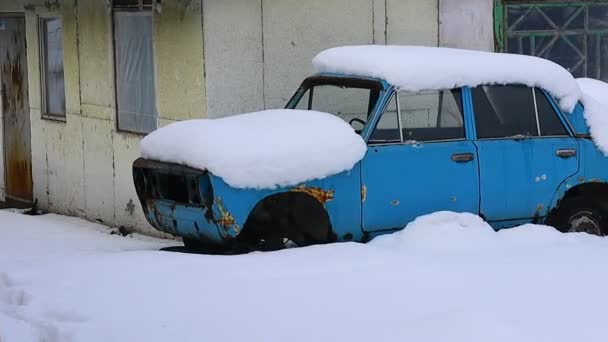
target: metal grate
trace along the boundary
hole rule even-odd
[[[530,55],[542,57],[553,61],[568,69],[576,77],[589,77],[608,81],[608,2],[586,1],[584,2],[551,2],[519,3],[506,3],[504,12],[505,32],[505,44],[504,48],[506,52]]]

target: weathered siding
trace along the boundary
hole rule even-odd
[[[159,127],[183,119],[221,116],[273,107],[282,107],[303,78],[311,72],[311,58],[321,50],[335,45],[356,44],[404,44],[439,45],[482,48],[492,45],[487,25],[491,22],[491,0],[462,0],[191,0],[163,0],[162,14],[154,14],[154,32],[155,84]],[[25,12],[27,45],[34,195],[41,208],[64,214],[76,215],[118,226],[130,227],[146,233],[155,233],[145,222],[132,182],[131,164],[138,156],[141,136],[116,130],[112,21],[104,0],[64,0],[61,6],[45,4],[47,0],[20,0],[0,2],[0,12]],[[37,15],[51,13],[62,15],[64,28],[64,64],[67,115],[65,123],[41,119],[41,111]],[[2,178],[0,184],[0,200],[4,194]]]
[[[243,112],[284,106],[303,78],[312,72],[311,59],[323,49],[339,45],[360,44],[414,44],[436,46],[438,42],[438,0],[313,0],[309,1],[289,0],[241,0],[219,1],[206,0],[203,4],[205,46],[207,101],[209,117],[218,117]]]
[[[494,0],[440,0],[440,46],[453,47],[478,50],[490,51],[494,51],[494,33],[493,6]]]
[[[0,12],[26,13],[26,26],[32,143],[32,170],[34,181],[34,195],[42,209],[70,215],[77,215],[116,226],[123,226],[154,234],[145,221],[132,181],[131,164],[139,156],[139,143],[142,136],[116,130],[112,21],[104,0],[64,0],[62,5],[45,5],[45,0],[27,1],[27,9],[20,3],[0,4]],[[161,126],[175,120],[204,117],[206,113],[201,6],[200,0],[187,3],[177,0],[163,1],[163,14],[155,14],[154,27],[154,42],[158,120]],[[66,94],[66,122],[41,119],[40,79],[37,19],[42,14],[62,15],[64,43],[64,70]],[[3,176],[0,189],[3,196]]]

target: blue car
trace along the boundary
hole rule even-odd
[[[584,108],[580,102],[567,114],[552,94],[542,87],[519,84],[484,84],[433,90],[407,91],[379,77],[322,72],[306,78],[285,107],[289,109],[317,110],[337,115],[351,124],[367,145],[366,155],[351,169],[325,178],[273,189],[244,189],[231,187],[219,176],[208,171],[156,160],[137,159],[133,167],[134,183],[148,222],[158,230],[180,236],[187,246],[196,247],[274,250],[286,247],[345,241],[365,242],[378,235],[402,229],[416,217],[438,211],[467,212],[477,214],[498,230],[528,223],[550,224],[563,232],[585,232],[597,235],[608,234],[608,160],[594,144],[584,117]]]

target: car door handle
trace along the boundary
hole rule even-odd
[[[451,160],[458,163],[464,163],[472,161],[474,158],[474,154],[472,153],[457,153],[451,155]]]
[[[570,158],[576,156],[576,149],[559,149],[557,150],[556,151],[556,155],[562,158]]]

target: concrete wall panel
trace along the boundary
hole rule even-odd
[[[203,41],[201,7],[200,0],[187,2],[174,0],[163,1],[162,13],[155,16],[154,25],[154,48],[156,72],[157,109],[160,117],[178,119],[203,118],[206,114],[204,71],[203,50]]]
[[[307,1],[293,0],[263,0],[264,94],[266,108],[278,108],[283,107],[296,90],[303,78],[311,74],[312,70],[311,61],[316,54],[327,48],[340,45],[369,44],[373,43],[373,3],[369,0],[334,0],[330,1],[316,0]]]
[[[114,107],[114,80],[111,17],[108,12],[105,1],[82,0],[78,2],[78,41],[80,45],[79,50],[80,55],[79,59],[81,86],[81,100],[83,104],[95,105],[105,107]],[[101,111],[86,112],[83,107],[83,115],[97,117]],[[109,121],[111,117],[100,117]]]
[[[82,146],[83,140],[82,129],[79,121],[76,116],[68,115],[66,123],[62,122],[44,121],[44,126],[46,142],[46,156],[48,168],[48,182],[49,204],[48,209],[55,212],[71,215],[82,215],[84,211],[83,170],[83,163]]]
[[[109,224],[113,224],[114,220],[114,170],[112,122],[108,120],[101,120],[82,116],[83,134],[86,138],[84,142],[84,185],[86,209],[86,217],[92,220],[101,220]]]
[[[203,15],[204,31],[207,99],[209,117],[218,117],[263,109],[263,55],[262,32],[262,7],[261,0],[236,0],[220,1],[208,0],[203,2]]]
[[[437,46],[438,42],[438,0],[386,0],[387,26],[387,44]]]
[[[39,207],[48,211],[49,205],[48,170],[47,157],[47,144],[45,128],[45,122],[40,119],[41,114],[39,109],[30,109],[31,114],[31,118],[38,118],[31,121],[31,128],[32,164],[33,192],[34,199],[38,201]]]
[[[440,46],[489,51],[494,51],[493,3],[493,0],[440,0]]]
[[[134,229],[148,234],[152,234],[156,232],[146,221],[134,187],[132,175],[132,162],[139,157],[139,144],[141,139],[140,136],[114,133],[113,144],[114,142],[114,163],[115,167],[114,172],[114,199],[115,225],[125,227],[130,230]]]

